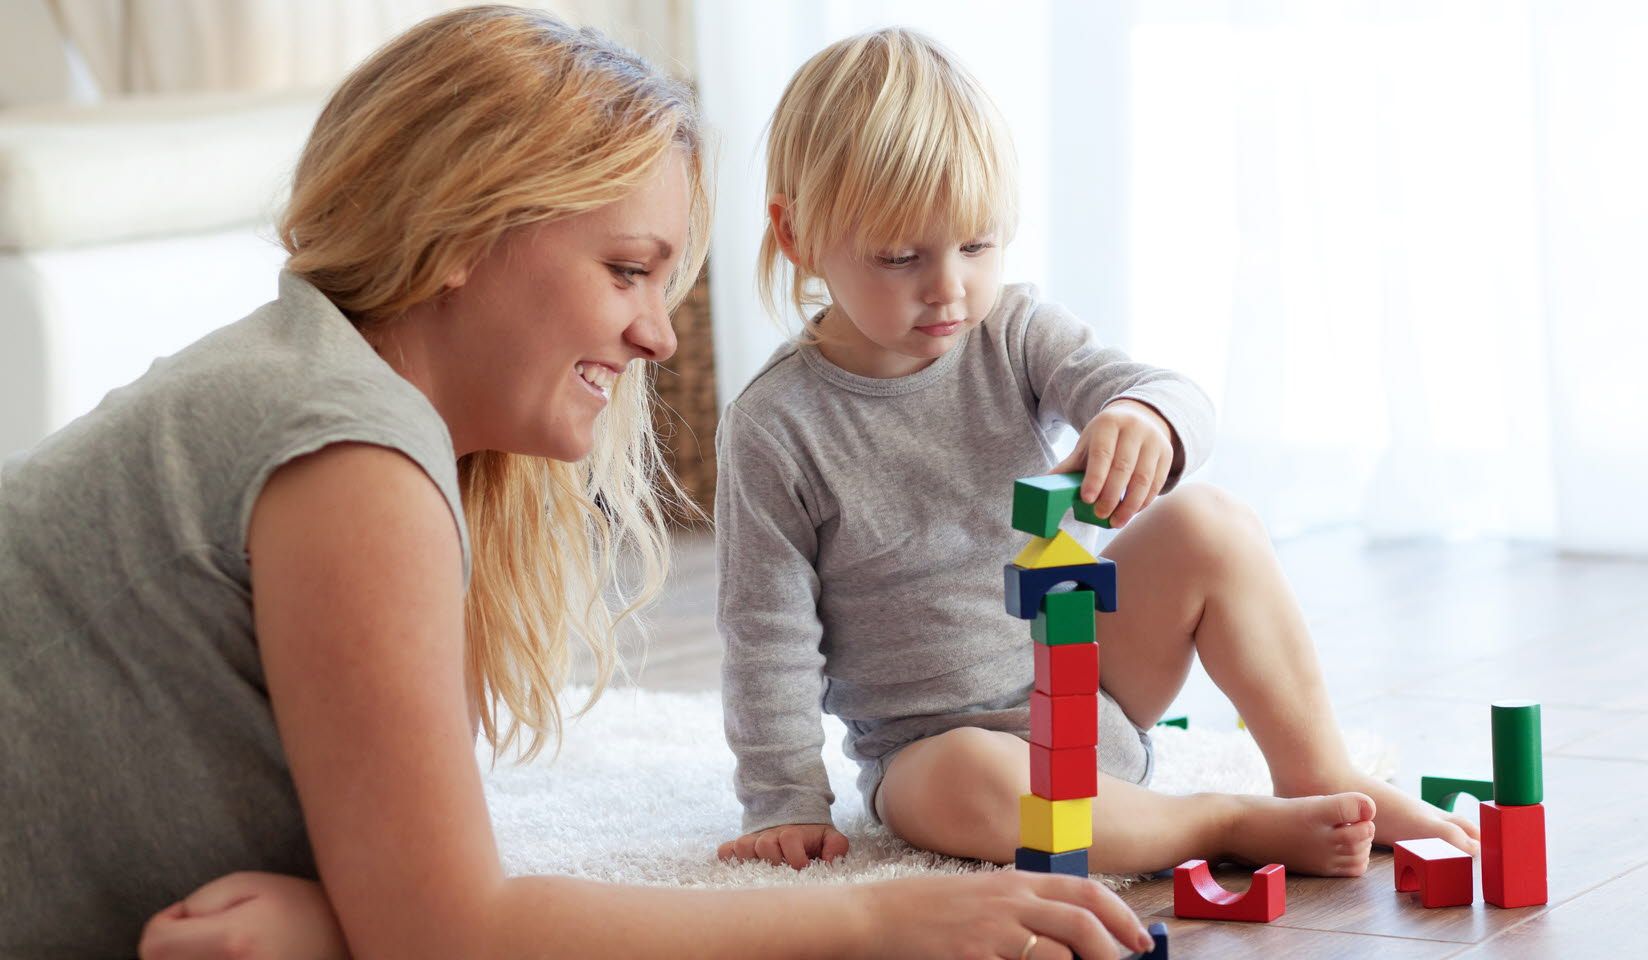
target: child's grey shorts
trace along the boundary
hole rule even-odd
[[[848,731],[846,751],[860,766],[857,785],[870,818],[879,823],[874,801],[876,792],[893,758],[907,745],[960,727],[974,727],[1011,733],[1029,740],[1029,708],[1027,700],[1016,696],[1007,701],[979,704],[956,713],[910,717],[870,724],[850,720],[844,721]],[[1098,759],[1100,771],[1115,778],[1147,786],[1153,773],[1154,756],[1150,730],[1135,727],[1109,693],[1099,690]]]

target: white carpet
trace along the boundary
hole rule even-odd
[[[816,864],[803,872],[761,864],[722,865],[714,855],[719,844],[738,835],[740,809],[731,787],[732,757],[723,738],[720,702],[716,693],[674,694],[623,689],[609,692],[588,715],[570,724],[559,758],[545,751],[534,763],[520,767],[503,760],[489,770],[490,751],[479,751],[498,844],[508,873],[571,875],[606,881],[712,887],[861,881],[917,874],[957,873],[994,867],[917,851],[869,821],[855,786],[856,765],[841,753],[842,725],[827,716],[825,759],[836,798],[833,817],[852,844],[848,858],[835,865]],[[1203,791],[1270,793],[1270,781],[1260,754],[1247,733],[1193,728],[1189,732],[1159,727],[1156,733],[1157,768],[1153,788],[1172,793]],[[1395,773],[1395,751],[1377,737],[1350,731],[1345,735],[1358,768],[1385,779]],[[585,691],[574,689],[563,702],[574,707],[582,703]]]

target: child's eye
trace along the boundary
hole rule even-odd
[[[886,256],[876,255],[877,262],[887,266],[902,266],[913,262],[917,257],[913,254],[904,254],[906,255]]]
[[[994,246],[994,243],[987,241],[977,241],[964,245],[960,248],[964,253],[971,254],[976,254],[981,252]]]

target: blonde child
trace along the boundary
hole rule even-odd
[[[1103,617],[1099,773],[1091,869],[1119,874],[1160,870],[1193,857],[1282,863],[1297,872],[1352,877],[1366,870],[1370,844],[1435,835],[1474,851],[1475,827],[1355,771],[1341,742],[1311,640],[1259,520],[1219,489],[1176,484],[1206,458],[1214,427],[1210,402],[1190,381],[1101,345],[1088,327],[1026,285],[1002,285],[1002,250],[1015,230],[1015,164],[1002,123],[975,80],[942,48],[911,30],[890,29],[842,40],[814,56],[791,81],[772,118],[767,185],[769,220],[759,265],[769,306],[783,285],[797,310],[819,305],[798,340],[779,349],[726,412],[719,436],[718,544],[725,717],[746,834],[721,846],[720,855],[801,866],[846,853],[847,839],[832,826],[819,709],[842,718],[867,810],[910,844],[951,855],[1010,863],[1017,843],[1017,798],[1028,791],[1028,704],[1033,671],[1023,623],[1004,613],[999,566],[1024,538],[1009,528],[1010,481],[1028,474],[1085,470],[1081,496],[1120,531],[1103,552],[1118,564],[1120,611]],[[1275,796],[1163,795],[1147,789],[1153,763],[1148,732],[1177,695],[1195,654],[1246,720],[1271,769]],[[1061,423],[1081,430],[1075,452],[1058,463],[1051,446]]]

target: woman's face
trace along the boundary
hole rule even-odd
[[[678,151],[669,154],[650,178],[623,199],[573,217],[513,229],[474,268],[454,278],[425,327],[430,343],[422,366],[430,383],[424,386],[449,425],[458,455],[485,449],[575,461],[593,448],[595,419],[608,404],[612,388],[620,377],[646,375],[636,361],[662,361],[674,353],[676,343],[665,301],[665,287],[687,243],[690,197],[686,160]]]

